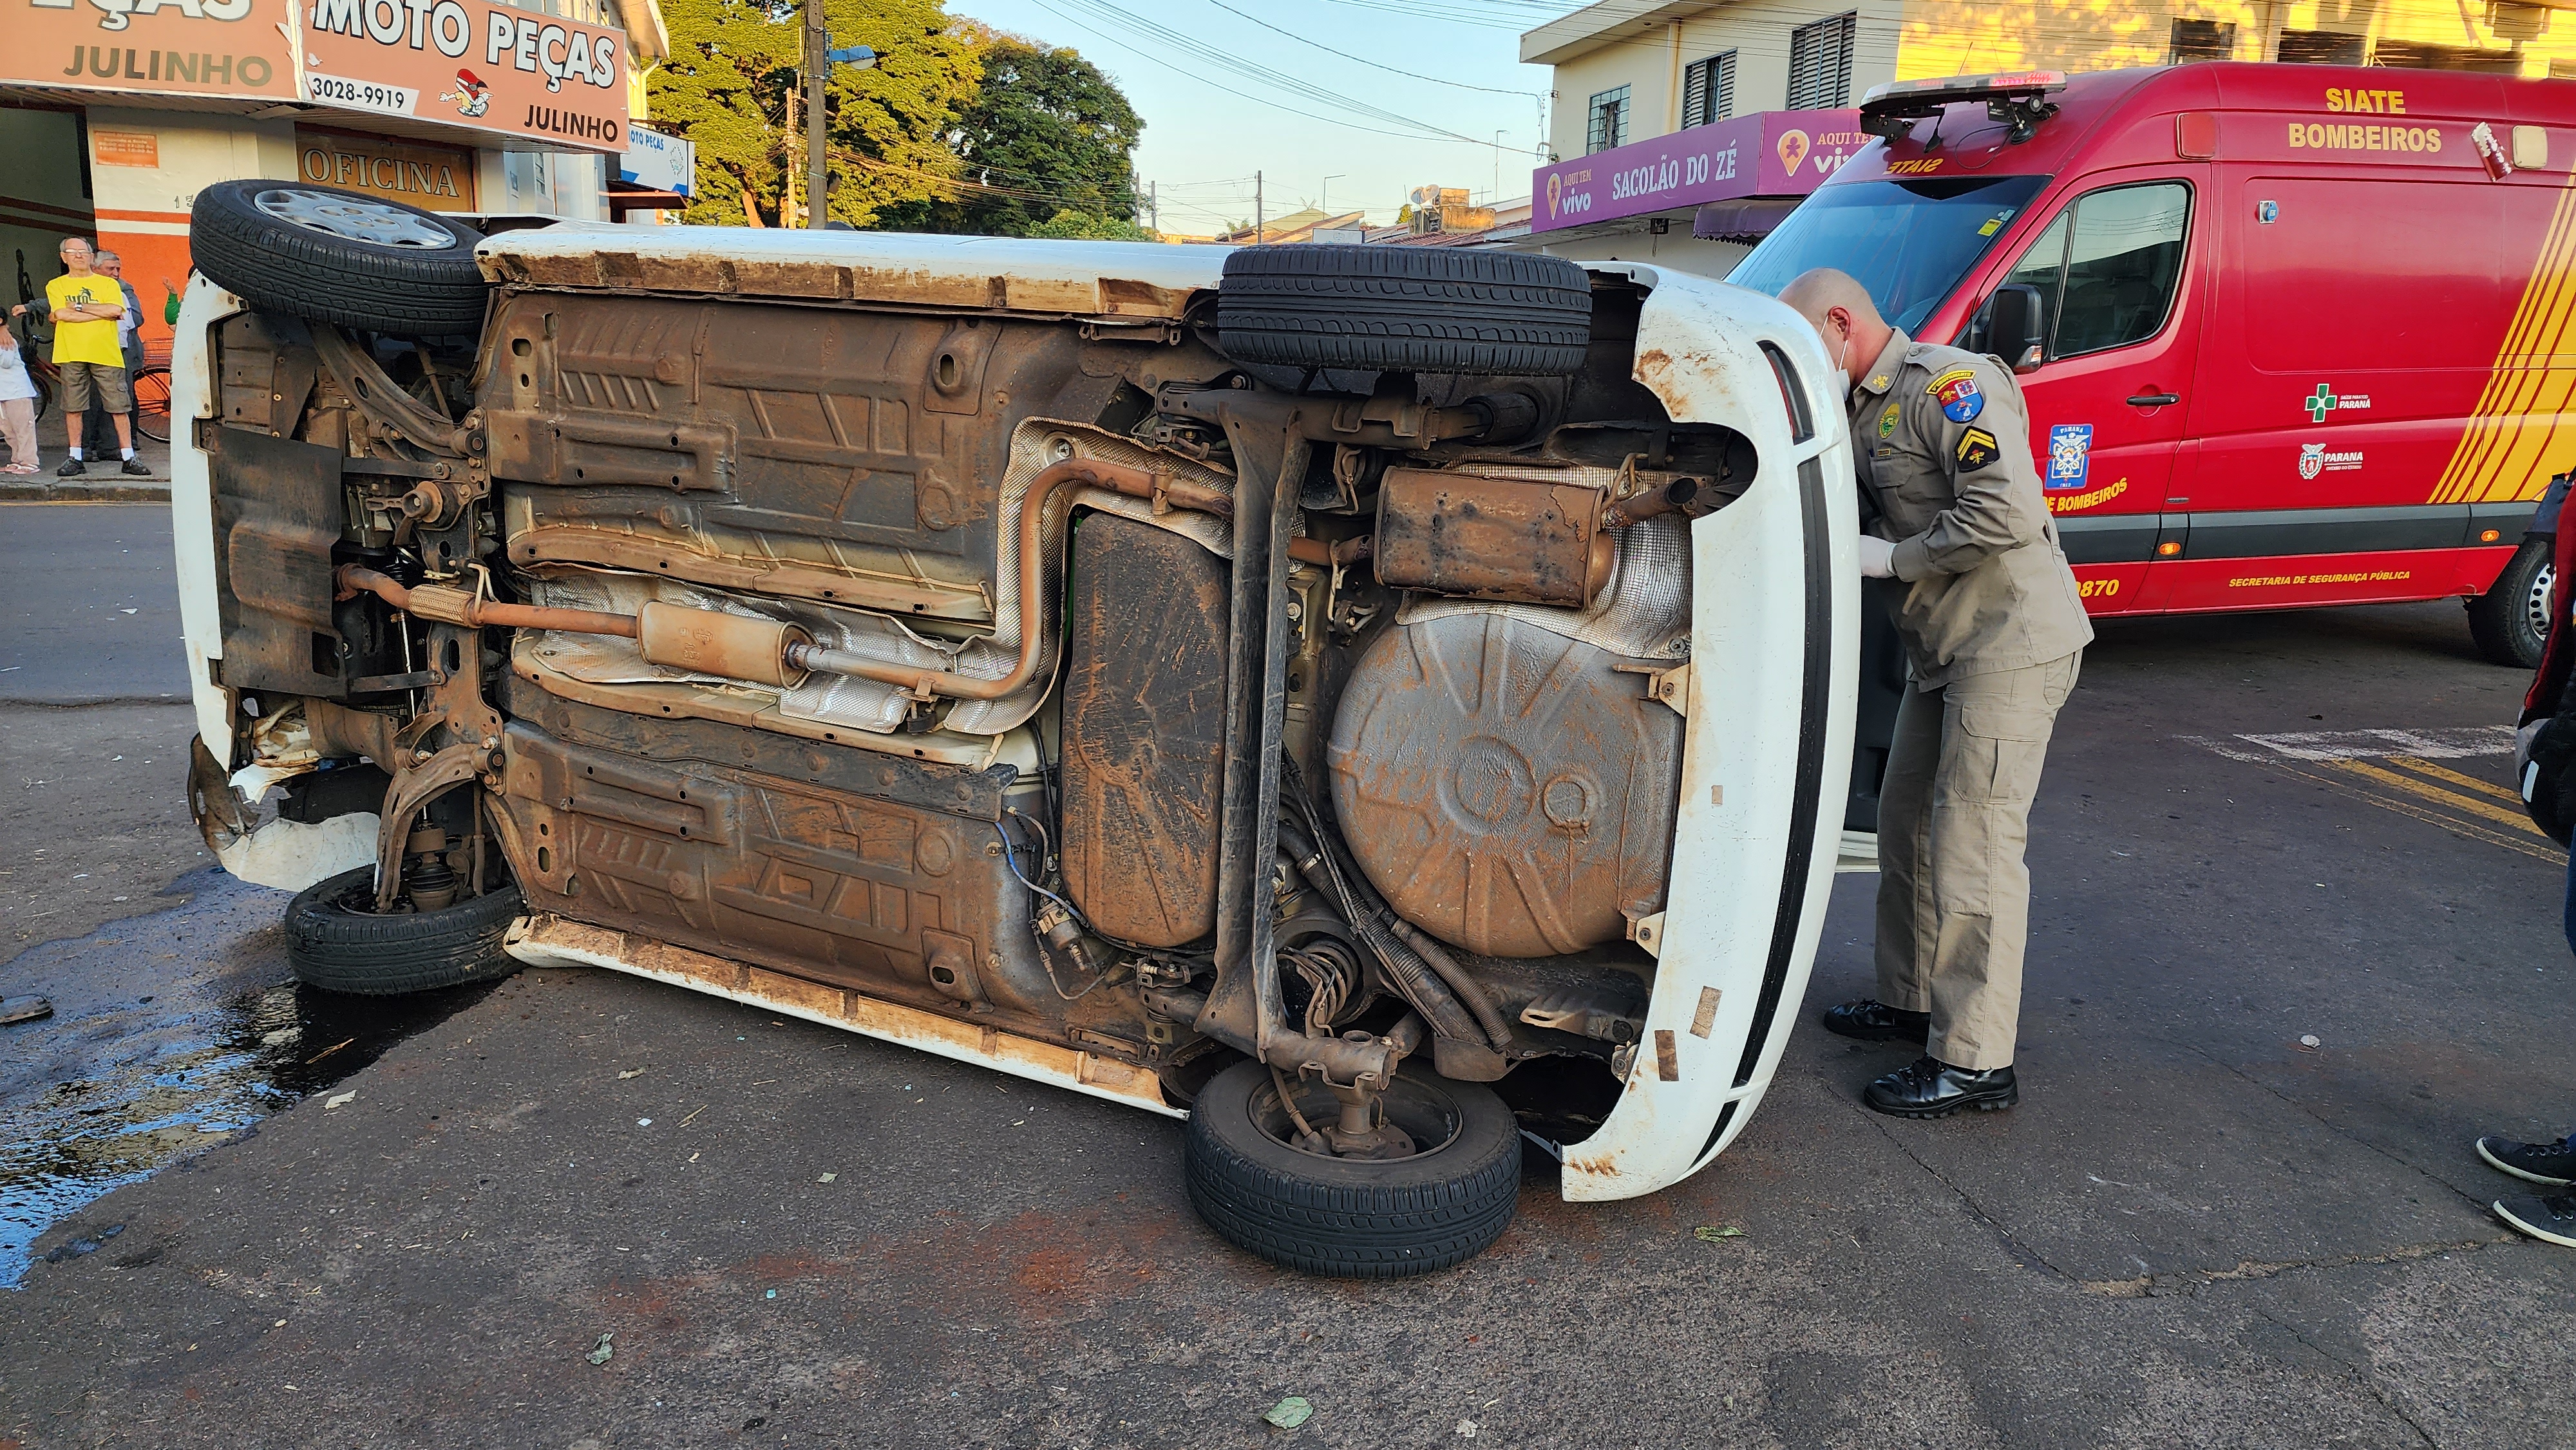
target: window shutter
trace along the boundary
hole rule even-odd
[[[1856,37],[1857,12],[1848,12],[1804,25],[1792,31],[1789,86],[1786,102],[1788,109],[1829,109],[1844,106],[1848,101],[1853,50]]]

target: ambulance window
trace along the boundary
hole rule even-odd
[[[2069,357],[2133,344],[2154,337],[2169,314],[2181,272],[2191,190],[2179,182],[2113,188],[2084,196],[2075,205],[2051,357]]]
[[[2066,252],[2066,240],[2070,214],[2062,212],[2029,248],[2005,279],[2005,283],[2028,285],[2037,291],[2040,302],[2040,315],[2045,323],[2053,323],[2056,316]]]

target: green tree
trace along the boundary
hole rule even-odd
[[[1154,235],[1129,219],[1079,212],[1068,208],[1057,211],[1053,217],[1030,228],[1025,234],[1031,238],[1152,241]]]
[[[1117,85],[1079,53],[978,27],[983,73],[979,90],[946,137],[969,187],[953,188],[933,202],[888,213],[885,224],[940,232],[1024,236],[1143,236],[1132,224],[1140,206],[1132,158],[1144,124]],[[1092,230],[1067,230],[1067,217],[1094,219]]]
[[[794,224],[785,207],[791,182],[803,202],[805,149],[798,104],[803,11],[793,0],[663,0],[672,54],[650,79],[651,126],[687,137],[698,150],[697,196],[683,217],[686,222],[770,226]],[[868,44],[882,59],[873,70],[836,67],[827,89],[827,134],[833,157],[829,215],[858,227],[871,226],[886,209],[948,196],[960,162],[947,143],[963,111],[976,99],[981,72],[975,40],[949,19],[938,0],[822,0],[833,45]]]

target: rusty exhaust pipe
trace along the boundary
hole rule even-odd
[[[605,612],[520,605],[487,600],[472,591],[431,584],[407,587],[388,575],[350,563],[335,569],[336,598],[345,599],[371,592],[396,609],[421,619],[469,627],[526,628],[638,638],[641,626],[636,616]]]
[[[385,574],[357,565],[341,565],[334,573],[340,599],[368,592],[416,618],[464,626],[525,628],[638,638],[650,663],[778,685],[791,685],[809,671],[868,679],[897,686],[918,699],[991,700],[1016,692],[1034,676],[1044,639],[1043,516],[1054,490],[1070,481],[1153,502],[1158,511],[1172,506],[1231,518],[1234,500],[1218,490],[1162,472],[1076,457],[1050,464],[1031,479],[1020,505],[1019,578],[1020,645],[1012,670],[990,680],[899,664],[817,645],[795,628],[711,611],[685,611],[706,619],[684,624],[675,605],[647,604],[647,618],[616,613],[499,603],[462,589],[441,585],[405,586]]]

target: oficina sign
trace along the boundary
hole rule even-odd
[[[1859,128],[1856,108],[1818,111],[1772,111],[1716,122],[1541,168],[1533,174],[1534,233],[1750,196],[1798,196],[1812,191],[1869,139]]]

